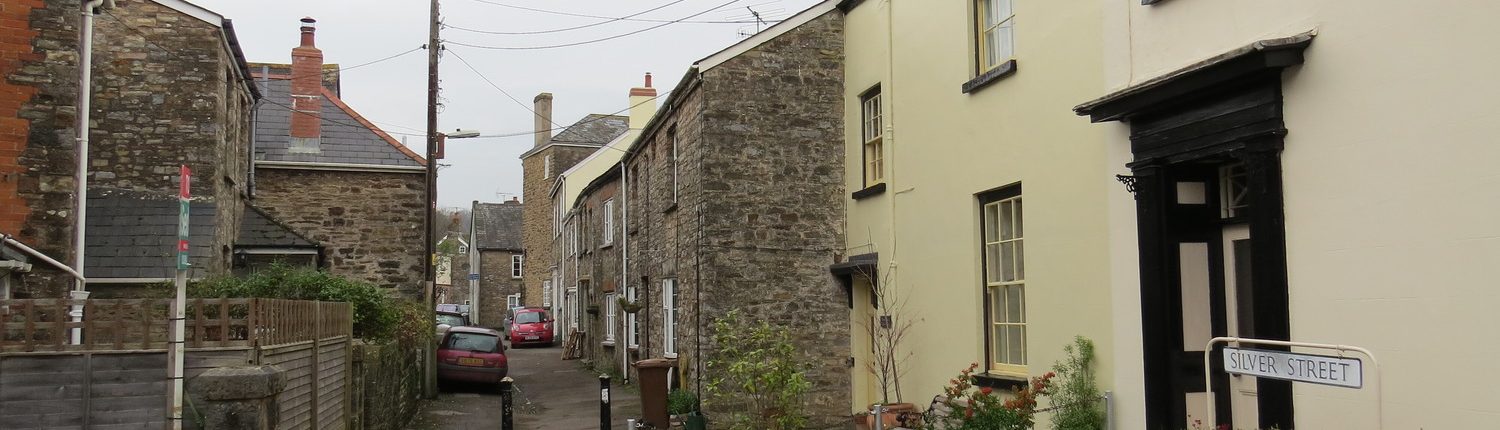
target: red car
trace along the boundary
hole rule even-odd
[[[497,385],[508,374],[508,360],[504,352],[505,349],[499,332],[491,329],[463,326],[450,328],[444,336],[437,353],[438,365],[438,376],[439,380],[471,382]]]
[[[519,346],[525,344],[551,345],[554,341],[553,326],[553,319],[547,311],[541,308],[517,308],[514,312],[510,326],[508,336],[513,346]]]

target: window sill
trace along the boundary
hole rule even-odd
[[[671,359],[675,359],[679,357],[677,353],[663,353],[663,358]]]
[[[852,200],[860,200],[882,194],[886,191],[886,183],[882,182],[870,186],[858,191],[851,193]]]
[[[607,347],[611,347],[611,348],[615,346],[615,342],[613,341],[605,341],[601,343],[602,346]]]
[[[604,250],[613,247],[613,243],[605,243],[607,244],[600,245],[597,249]]]
[[[980,74],[962,85],[961,88],[963,93],[970,94],[1001,79],[1014,74],[1017,69],[1017,64],[1016,60],[1012,59],[990,70]]]
[[[1003,389],[1018,390],[1027,386],[1029,382],[1027,378],[1020,376],[990,373],[978,373],[973,376],[975,386],[992,388],[993,389]]]

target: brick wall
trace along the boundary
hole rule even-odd
[[[420,298],[423,290],[424,214],[424,178],[422,174],[272,169],[257,169],[257,204],[273,216],[325,246],[326,262],[331,273],[374,283],[408,298]]]
[[[23,105],[31,102],[38,89],[23,78],[18,83],[8,79],[0,79],[0,232],[11,234],[20,233],[31,210],[20,194],[21,177],[27,170],[20,165],[21,153],[26,150],[31,129],[31,121],[20,116]],[[0,60],[0,75],[10,78],[20,75],[19,71],[24,67],[35,64],[45,58],[45,53],[34,51],[33,45],[39,32],[30,25],[31,16],[34,8],[41,8],[44,3],[40,0],[8,2],[5,8],[0,8]]]

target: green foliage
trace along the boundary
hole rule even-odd
[[[188,293],[189,297],[202,298],[267,298],[297,300],[314,300],[334,302],[350,302],[353,308],[353,328],[355,336],[371,340],[389,340],[397,337],[404,339],[425,333],[430,335],[433,316],[415,303],[390,298],[380,287],[368,283],[347,279],[309,268],[274,265],[242,277],[227,276],[209,279],[191,284]]]
[[[1052,421],[1054,430],[1099,430],[1104,428],[1106,421],[1105,413],[1100,402],[1101,394],[1096,381],[1093,364],[1095,359],[1095,351],[1093,343],[1085,337],[1077,336],[1073,344],[1065,347],[1066,356],[1063,361],[1055,365],[1054,369],[1061,379],[1058,389],[1052,398],[1052,403],[1058,407]]]
[[[957,430],[1024,430],[1033,428],[1038,400],[1052,394],[1054,372],[1032,378],[1030,384],[1013,393],[1008,399],[988,387],[977,387],[973,385],[974,373],[979,364],[975,363],[965,369],[944,388],[944,394],[947,398],[946,402],[950,410],[945,416],[937,417],[947,428]]]
[[[668,410],[669,414],[676,415],[688,414],[697,410],[698,398],[693,392],[681,389],[674,389],[668,395]]]
[[[753,324],[741,322],[738,311],[734,311],[713,321],[713,340],[717,350],[714,357],[706,362],[708,378],[707,390],[710,403],[728,415],[727,428],[731,430],[788,430],[805,428],[808,420],[801,401],[811,387],[802,370],[808,367],[800,358],[787,330],[773,327],[763,321]]]

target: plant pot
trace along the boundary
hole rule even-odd
[[[851,416],[852,422],[856,430],[872,430],[873,421],[870,414],[866,413],[859,413]]]
[[[687,430],[706,430],[706,418],[703,416],[696,413],[686,415],[684,422],[684,428]]]
[[[888,429],[908,423],[903,423],[901,418],[911,415],[911,413],[916,412],[916,406],[911,403],[892,403],[884,405],[884,411],[879,416],[883,427]],[[866,421],[868,426],[873,427],[874,423],[877,418],[873,411],[874,405],[871,405],[872,413],[868,415]]]

